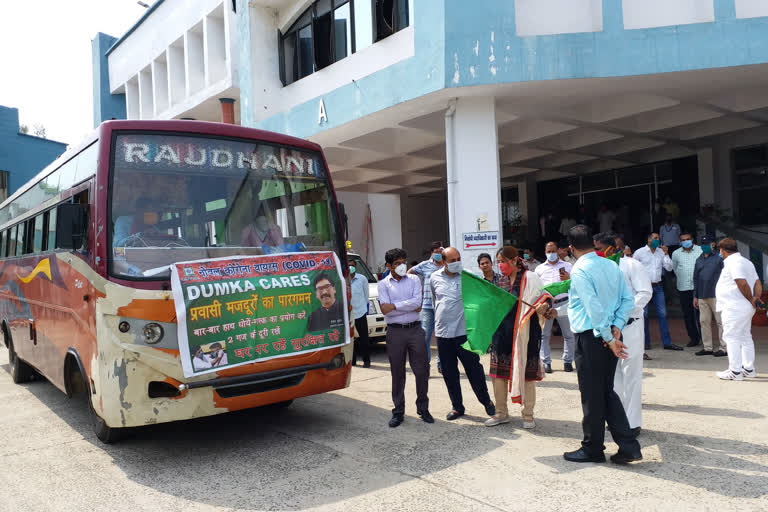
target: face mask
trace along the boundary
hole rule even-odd
[[[693,245],[693,244],[692,240],[686,240],[681,243],[682,247],[686,249],[690,249]]]
[[[712,252],[712,248],[710,244],[705,244],[701,246],[702,252],[705,254],[709,254]]]
[[[530,259],[530,255],[526,253],[525,252],[524,257],[523,255],[524,260],[528,261]]]
[[[399,265],[394,269],[395,273],[401,277],[405,276],[407,272],[407,265],[403,263]]]
[[[657,239],[655,239],[651,241],[650,247],[654,249],[658,248],[660,245],[660,241]]]
[[[505,262],[499,264],[499,268],[502,274],[506,275],[510,275],[513,271],[513,266],[509,263]]]
[[[353,275],[355,274],[356,270],[357,269],[353,266],[350,266],[350,274]]]
[[[556,262],[559,258],[557,253],[547,253],[547,260],[552,263]]]
[[[442,255],[440,254],[433,254],[432,258],[436,263],[440,263],[442,260]]]
[[[459,274],[462,270],[462,262],[460,261],[456,261],[454,262],[448,263],[447,262],[446,267],[448,271],[454,274]]]

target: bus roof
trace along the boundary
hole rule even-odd
[[[315,151],[321,151],[321,147],[317,144],[306,140],[273,132],[243,127],[238,125],[202,121],[180,120],[110,120],[102,123],[86,138],[80,143],[70,148],[21,187],[13,194],[0,204],[0,209],[9,204],[50,174],[96,140],[100,139],[109,140],[112,131],[130,130],[162,131],[237,138],[254,139],[275,144],[287,145]]]

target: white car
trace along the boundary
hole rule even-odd
[[[356,262],[356,272],[367,278],[369,283],[369,296],[368,313],[367,317],[369,338],[371,343],[384,342],[386,333],[386,324],[384,316],[381,311],[378,298],[378,280],[375,274],[374,275],[359,254],[351,253],[347,253],[347,258]]]

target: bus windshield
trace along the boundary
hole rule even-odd
[[[336,250],[339,242],[336,210],[322,158],[318,152],[256,141],[195,136],[151,133],[126,133],[115,136],[112,148],[110,226],[110,274],[133,279],[167,279],[170,273],[169,265],[176,262],[240,255],[253,255],[314,250]]]

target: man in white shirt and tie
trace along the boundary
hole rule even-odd
[[[647,245],[636,250],[632,257],[643,265],[648,273],[652,284],[653,292],[651,301],[655,309],[658,320],[664,350],[684,350],[679,346],[672,343],[668,327],[665,297],[662,281],[662,270],[672,271],[672,262],[668,254],[668,248],[661,245],[659,233],[652,233],[647,240]],[[645,341],[645,350],[650,349],[650,337],[648,315],[649,304],[645,306],[644,315]]]

